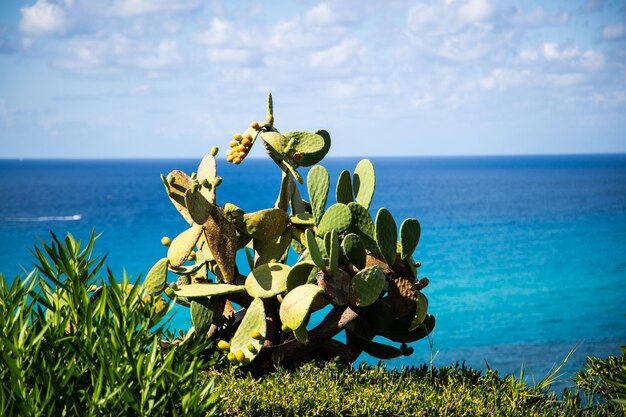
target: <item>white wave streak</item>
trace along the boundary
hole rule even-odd
[[[78,221],[82,219],[82,214],[73,214],[75,215],[61,216],[48,216],[26,217],[6,217],[5,219],[6,221],[23,222],[40,222],[63,221]]]

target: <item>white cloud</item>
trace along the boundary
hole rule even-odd
[[[143,56],[138,57],[136,62],[138,67],[145,69],[149,69],[153,70],[158,69],[168,69],[177,66],[183,62],[183,59],[178,50],[178,46],[175,40],[162,40],[155,48]]]
[[[251,51],[241,48],[209,48],[207,55],[208,60],[214,63],[238,63],[243,64],[251,61],[253,57]]]
[[[151,90],[150,86],[145,84],[141,84],[136,86],[131,89],[130,94],[133,96],[144,96],[149,94]]]
[[[617,23],[609,24],[604,27],[602,31],[602,37],[607,40],[615,40],[624,38],[626,35],[626,27],[624,23],[620,22],[621,23]]]
[[[355,39],[345,39],[338,44],[332,47],[309,54],[309,61],[312,66],[319,67],[335,67],[346,64],[349,61],[354,59],[364,52]]]
[[[201,0],[115,0],[111,6],[109,12],[111,14],[126,17],[142,15],[147,14],[164,12],[169,13],[173,13],[188,12],[197,9],[201,4]]]
[[[9,108],[5,101],[6,100],[0,100],[0,120],[2,120],[6,126],[12,125],[11,124],[11,113]]]
[[[494,89],[502,91],[513,87],[530,84],[532,79],[530,71],[525,69],[519,70],[520,69],[502,68],[494,68],[488,76],[483,78],[480,82],[480,85],[487,90],[494,90]]]
[[[601,93],[594,93],[591,99],[594,103],[603,105],[608,106],[618,106],[626,103],[626,90],[621,90],[617,91],[613,91]]]
[[[50,3],[46,0],[38,0],[34,5],[21,8],[21,13],[20,30],[23,35],[33,37],[63,34],[68,29],[69,21],[64,8],[56,4]]]
[[[494,11],[494,7],[490,0],[469,0],[464,4],[459,7],[459,17],[463,20],[469,22],[479,22],[484,21],[488,19],[492,16]]]
[[[309,10],[305,15],[305,21],[310,24],[328,25],[336,22],[336,13],[333,11],[328,3],[320,3]]]

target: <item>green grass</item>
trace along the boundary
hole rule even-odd
[[[218,376],[218,388],[221,392],[221,401],[218,407],[218,414],[240,416],[373,416],[377,415],[443,416],[477,415],[484,416],[612,416],[625,415],[626,409],[617,404],[594,404],[587,407],[582,405],[584,398],[580,394],[568,391],[560,399],[545,388],[533,388],[512,376],[500,377],[495,371],[489,371],[484,375],[477,371],[459,366],[430,370],[426,367],[397,370],[387,370],[383,367],[362,367],[355,369],[332,363],[323,366],[309,363],[290,371],[281,370],[256,380],[233,372],[207,372],[208,377]]]

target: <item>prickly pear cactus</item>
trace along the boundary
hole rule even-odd
[[[217,175],[216,147],[203,158],[196,173],[189,175],[177,170],[161,176],[168,196],[189,227],[173,239],[164,236],[162,243],[169,247],[166,256],[156,262],[147,275],[144,285],[148,296],[159,297],[162,291],[173,301],[189,308],[194,329],[187,336],[221,338],[218,343],[230,362],[258,374],[270,371],[278,364],[286,365],[307,358],[338,357],[352,363],[363,351],[382,360],[411,355],[413,348],[407,345],[427,336],[435,326],[435,318],[428,313],[428,301],[422,290],[430,283],[427,278],[417,279],[418,263],[413,258],[421,233],[419,222],[414,218],[404,220],[399,229],[390,211],[382,207],[373,217],[369,210],[374,197],[376,178],[373,164],[368,160],[359,161],[353,172],[343,170],[336,182],[335,202],[329,203],[330,175],[320,163],[332,144],[329,133],[323,130],[312,133],[298,131],[282,133],[275,126],[273,99],[269,95],[265,121],[253,121],[243,132],[234,134],[225,161],[238,165],[243,163],[255,143],[260,141],[281,172],[282,179],[275,206],[249,214],[232,202],[218,203],[218,191],[223,179]],[[305,182],[297,168],[310,166],[305,187],[310,203],[304,200],[296,183]],[[246,259],[251,272],[246,276],[240,274],[236,260],[238,251],[244,251],[240,259]],[[330,305],[323,320],[311,320],[311,314]],[[300,256],[295,263],[287,265],[289,252]],[[377,336],[386,337],[392,345],[372,341]],[[345,344],[332,339],[345,331]],[[236,313],[232,304],[242,307]]]

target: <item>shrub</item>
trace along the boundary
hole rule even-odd
[[[166,311],[158,300],[145,297],[139,285],[131,285],[126,275],[119,284],[109,270],[106,280],[97,279],[105,259],[91,256],[96,236],[92,234],[85,248],[69,234],[62,242],[53,234],[53,244],[36,248],[34,253],[38,262],[37,269],[24,278],[18,277],[10,284],[0,276],[0,415],[45,416],[71,415],[120,416],[203,415],[211,412],[216,403],[213,380],[202,378],[199,372],[204,363],[198,352],[210,350],[205,341],[195,341],[182,345],[164,343],[167,335],[163,326],[158,324]]]
[[[231,362],[257,374],[268,372],[278,363],[287,365],[309,358],[324,360],[338,357],[347,363],[353,362],[363,351],[383,360],[411,354],[414,350],[406,344],[426,337],[435,326],[435,317],[427,313],[428,301],[422,291],[429,283],[427,278],[417,279],[419,264],[412,257],[420,239],[420,223],[414,218],[404,220],[399,227],[389,211],[381,207],[373,218],[369,212],[377,178],[369,160],[359,161],[352,175],[344,170],[337,181],[336,203],[326,207],[330,189],[330,174],[319,163],[330,149],[331,139],[327,131],[279,133],[274,124],[273,101],[269,95],[266,122],[254,122],[241,134],[236,134],[226,155],[228,161],[238,165],[243,162],[254,144],[260,141],[280,170],[283,178],[274,207],[250,213],[231,203],[217,204],[217,190],[223,179],[217,175],[216,161],[217,147],[203,158],[197,172],[190,176],[176,169],[162,178],[168,197],[190,226],[173,240],[165,236],[162,241],[169,248],[166,257],[157,261],[146,277],[144,285],[149,294],[157,296],[163,292],[177,302],[190,308],[193,332],[215,338],[220,329],[232,335],[229,342],[222,340],[219,344]],[[304,183],[298,167],[311,167],[306,180],[310,202],[303,200],[296,182]],[[246,276],[240,274],[236,261],[236,251],[245,251],[251,272]],[[317,327],[308,326],[311,314],[326,307],[325,316]],[[300,255],[295,265],[286,265],[290,250]],[[372,340],[381,335],[396,346]],[[177,281],[168,283],[168,271],[178,275]],[[334,338],[345,331],[345,344]],[[235,313],[233,304],[244,307]]]

